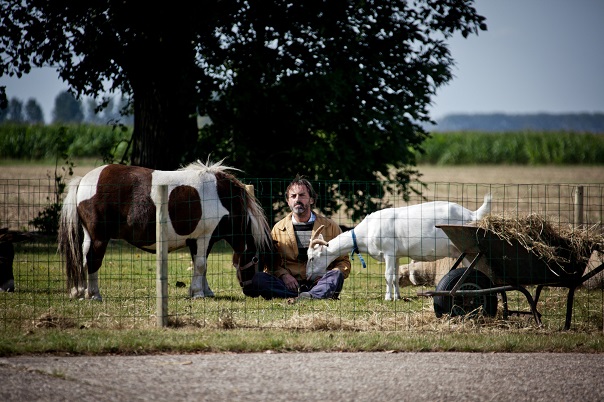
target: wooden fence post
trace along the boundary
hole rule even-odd
[[[168,212],[167,208],[168,190],[168,185],[160,185],[158,188],[158,199],[156,211],[156,311],[157,326],[166,327],[168,323],[168,249],[167,222]]]
[[[579,186],[575,188],[574,201],[574,226],[577,227],[583,224],[583,197],[584,191],[583,186]]]

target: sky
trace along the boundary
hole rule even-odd
[[[449,40],[451,52],[456,64],[453,69],[454,77],[446,86],[439,88],[430,108],[431,118],[438,119],[452,113],[501,113],[516,114],[539,113],[583,113],[604,112],[604,0],[477,0],[476,5],[479,14],[485,16],[488,30],[467,38],[457,35]],[[20,79],[0,76],[0,85],[6,85],[8,98],[16,97],[24,102],[33,97],[41,105],[46,121],[50,122],[55,97],[68,86],[59,79],[57,72],[49,68],[37,69]]]

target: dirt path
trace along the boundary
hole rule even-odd
[[[498,165],[484,166],[480,165],[474,166],[442,166],[422,165],[417,168],[423,175],[421,179],[426,183],[435,182],[468,183],[526,184],[537,183],[541,184],[556,183],[580,183],[584,184],[595,183],[604,183],[604,166],[516,166]],[[17,165],[0,165],[0,179],[42,179],[55,176],[55,167],[47,165],[29,165],[19,164]],[[102,163],[100,161],[97,165],[90,164],[74,167],[74,175],[83,175]]]
[[[442,166],[422,165],[417,168],[423,174],[422,181],[427,183],[434,182],[510,184],[531,184],[536,183],[541,184],[558,183],[556,184],[570,183],[577,184],[604,183],[604,166],[515,166],[500,165],[484,166],[480,165],[474,166]]]

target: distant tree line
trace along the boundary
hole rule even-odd
[[[437,120],[437,124],[425,127],[430,131],[444,132],[467,131],[496,132],[513,132],[525,130],[540,131],[567,131],[593,133],[604,133],[604,113],[576,113],[554,114],[545,113],[527,114],[509,114],[495,113],[493,114],[451,114]]]
[[[128,115],[128,105],[126,100],[122,99],[116,102],[113,98],[104,99],[102,103],[97,103],[93,98],[87,98],[84,102],[77,99],[68,91],[63,91],[56,96],[51,121],[53,123],[77,123],[103,124],[118,123],[128,125],[132,125],[132,117]],[[45,123],[44,113],[39,103],[32,97],[25,102],[15,97],[8,99],[8,106],[5,110],[0,108],[0,122],[15,123],[41,124]]]

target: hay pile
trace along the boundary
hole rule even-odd
[[[586,266],[593,251],[597,249],[600,253],[604,251],[604,234],[595,228],[574,228],[570,226],[555,226],[549,222],[546,217],[538,214],[530,214],[524,217],[510,218],[494,215],[488,215],[478,222],[476,226],[494,233],[511,244],[512,240],[516,241],[528,250],[549,264],[554,263],[563,269],[570,264],[582,267]]]

